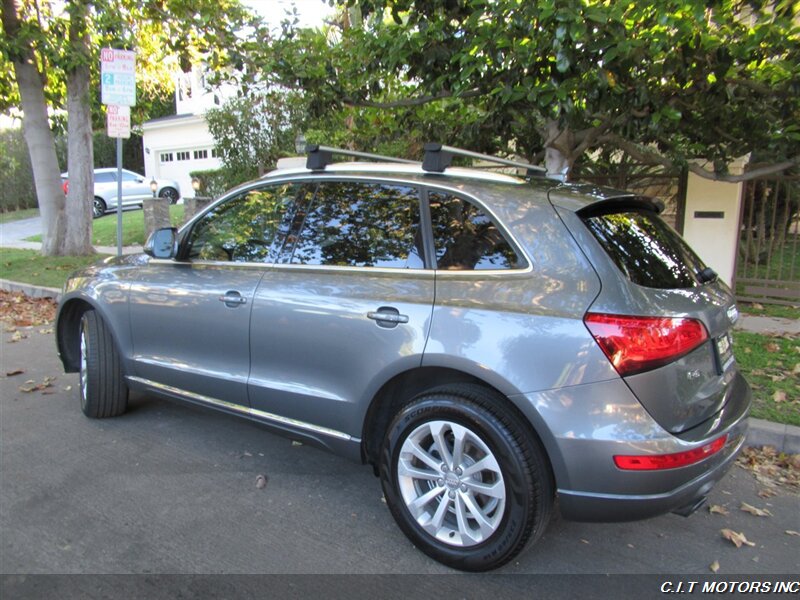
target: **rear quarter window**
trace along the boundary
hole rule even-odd
[[[630,210],[621,212],[610,212],[584,217],[584,222],[615,264],[633,283],[650,288],[667,289],[690,288],[700,284],[699,274],[706,267],[684,240],[655,213],[647,210]]]

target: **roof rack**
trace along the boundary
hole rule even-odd
[[[472,158],[502,165],[526,170],[526,175],[530,177],[540,177],[545,176],[547,172],[546,168],[527,163],[509,160],[436,143],[426,143],[424,147],[425,153],[422,167],[424,171],[440,173],[451,165],[453,156],[460,156]]]
[[[308,144],[306,148],[307,157],[306,168],[310,170],[321,170],[333,162],[332,158],[333,154],[341,155],[380,161],[410,164],[419,164],[419,161],[415,161],[382,155],[362,152],[325,146],[314,144]]]

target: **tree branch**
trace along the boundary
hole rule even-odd
[[[723,174],[711,171],[698,164],[689,162],[688,167],[689,171],[699,176],[709,180],[733,183],[737,183],[780,173],[800,165],[800,156],[777,163],[768,165],[745,171],[740,174]],[[607,143],[623,150],[635,159],[644,162],[661,165],[667,168],[675,168],[675,162],[649,148],[645,148],[639,145],[614,134],[604,134],[597,139],[598,143]]]
[[[357,100],[346,97],[341,101],[346,105],[356,107],[383,108],[389,109],[393,108],[417,106],[423,105],[430,102],[447,98],[468,98],[475,97],[485,94],[480,90],[469,90],[469,91],[456,95],[449,91],[443,91],[438,94],[414,98],[410,98],[386,102],[378,102],[366,100]]]

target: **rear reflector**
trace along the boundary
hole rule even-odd
[[[678,468],[696,463],[713,455],[723,449],[728,438],[727,434],[701,447],[688,451],[670,454],[652,455],[617,455],[613,457],[617,467],[624,470],[660,470]]]
[[[673,318],[633,316],[587,313],[584,322],[604,352],[620,375],[626,376],[660,367],[678,359],[695,349],[708,339],[708,333],[702,322],[688,318]]]

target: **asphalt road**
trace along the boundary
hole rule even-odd
[[[76,375],[64,375],[55,354],[53,336],[44,326],[20,330],[29,337],[11,344],[11,334],[4,330],[0,344],[0,572],[4,574],[82,573],[135,574],[183,573],[336,574],[427,574],[454,573],[414,549],[395,525],[383,501],[380,486],[371,469],[278,436],[244,420],[177,403],[139,396],[132,397],[129,413],[117,419],[91,420],[80,414]],[[729,516],[713,515],[705,508],[689,518],[669,515],[642,522],[619,524],[581,524],[554,518],[541,541],[499,572],[505,574],[665,574],[708,575],[711,563],[718,561],[720,574],[757,575],[800,573],[800,538],[785,533],[786,529],[800,531],[800,498],[785,491],[767,501],[756,495],[760,487],[750,474],[736,466],[712,493],[710,503],[728,507]],[[725,527],[745,534],[756,546],[736,548],[719,533]],[[19,390],[29,380],[39,383],[54,376],[53,387],[28,393]],[[755,517],[738,509],[743,502],[770,510],[772,517]],[[484,575],[470,579],[475,589],[491,589],[492,576]],[[257,475],[265,475],[268,483],[262,490],[256,486]],[[5,373],[24,368],[25,374],[8,377]]]

